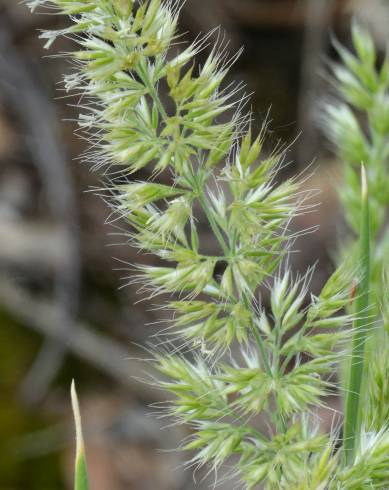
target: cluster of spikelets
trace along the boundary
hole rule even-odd
[[[253,137],[249,117],[241,113],[234,86],[221,88],[231,62],[219,48],[214,48],[200,68],[194,64],[194,57],[207,43],[207,37],[179,51],[176,30],[180,4],[174,1],[90,0],[29,0],[31,8],[42,6],[71,17],[72,25],[61,31],[42,33],[49,47],[58,35],[72,36],[80,49],[70,54],[76,71],[65,77],[66,88],[81,95],[79,124],[92,144],[86,160],[107,169],[113,209],[129,223],[128,236],[132,245],[163,260],[163,266],[138,265],[132,279],[152,296],[163,294],[173,297],[165,306],[172,311],[171,336],[182,345],[182,351],[156,353],[156,364],[165,378],[159,384],[177,396],[167,410],[180,423],[188,423],[193,429],[193,437],[183,447],[195,451],[189,465],[208,465],[217,470],[233,456],[232,470],[223,469],[224,477],[238,475],[247,489],[262,485],[267,489],[332,489],[383,488],[389,486],[389,433],[385,430],[387,407],[387,363],[377,363],[370,393],[366,405],[372,406],[350,462],[343,463],[340,433],[320,434],[316,412],[335,389],[337,362],[345,356],[354,315],[347,311],[357,263],[340,266],[317,297],[308,297],[308,278],[294,278],[285,264],[294,237],[289,225],[295,216],[308,210],[307,197],[293,178],[277,185],[276,174],[285,159],[282,150],[263,155],[264,131]],[[367,112],[375,131],[372,140],[368,142],[349,106],[328,106],[329,128],[347,163],[349,186],[343,194],[352,225],[358,231],[359,187],[355,165],[365,160],[377,206],[383,209],[388,195],[382,190],[383,161],[387,152],[384,142],[388,127],[386,86],[389,72],[387,64],[376,75],[372,43],[365,45],[366,35],[354,31],[358,58],[340,48],[346,68],[336,68],[336,76],[346,100]],[[219,246],[219,254],[210,256],[198,230],[200,217],[206,220]],[[266,310],[258,299],[260,286],[267,284],[270,289],[270,308]],[[141,169],[151,177],[146,181],[137,180]],[[375,260],[387,260],[384,251]],[[373,412],[381,404],[378,420]]]

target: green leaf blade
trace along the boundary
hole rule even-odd
[[[74,381],[73,379],[71,386],[71,397],[76,433],[76,452],[75,467],[74,486],[74,490],[89,490],[89,481],[86,461],[83,437],[80,411],[78,399]]]
[[[351,463],[354,457],[354,452],[360,434],[361,402],[362,381],[366,367],[365,364],[365,346],[367,334],[366,327],[366,313],[369,307],[370,273],[370,242],[371,238],[370,225],[370,218],[369,197],[365,167],[362,165],[362,193],[361,197],[362,205],[360,236],[360,256],[361,278],[355,303],[356,317],[353,328],[354,330],[348,388],[345,411],[344,434],[344,442],[345,460],[347,464]]]

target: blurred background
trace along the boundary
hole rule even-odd
[[[63,98],[59,81],[71,67],[61,58],[47,58],[38,35],[37,29],[58,28],[67,20],[56,16],[31,15],[25,6],[14,0],[0,0],[0,490],[59,490],[71,488],[74,445],[69,393],[71,379],[76,378],[83,412],[90,470],[93,490],[186,490],[196,487],[191,471],[184,471],[181,454],[172,450],[186,434],[181,428],[160,429],[168,422],[154,417],[150,404],[164,399],[164,394],[141,382],[147,370],[145,345],[157,328],[154,324],[157,314],[147,302],[137,303],[138,297],[135,288],[123,287],[123,264],[137,260],[136,251],[121,243],[112,226],[104,224],[109,214],[106,204],[89,189],[100,185],[101,174],[91,172],[77,161],[87,144],[75,135],[76,99]],[[381,0],[186,0],[179,27],[189,41],[220,24],[232,53],[244,45],[243,54],[233,68],[230,77],[245,82],[247,92],[253,92],[252,109],[259,126],[270,109],[268,143],[273,146],[280,140],[293,144],[284,174],[299,173],[311,165],[305,185],[322,191],[319,197],[320,205],[315,213],[301,218],[295,226],[303,228],[319,224],[320,230],[301,239],[298,248],[305,252],[293,258],[293,269],[302,271],[318,261],[313,290],[318,289],[332,270],[332,252],[344,232],[335,189],[340,173],[340,163],[335,161],[317,122],[320,101],[331,94],[330,84],[325,76],[326,62],[336,57],[330,43],[333,34],[348,45],[350,18],[356,14],[370,27],[378,45],[384,50],[389,16],[389,7]],[[213,482],[200,471],[195,476],[198,489],[207,488]],[[72,49],[70,41],[58,40],[52,53]],[[220,488],[231,489],[233,484],[222,484]]]

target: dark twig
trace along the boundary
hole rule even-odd
[[[86,325],[81,323],[73,324],[74,320],[68,316],[67,312],[46,300],[33,298],[20,287],[7,278],[0,278],[0,304],[14,317],[45,336],[63,345],[76,356],[86,361],[129,388],[135,393],[150,400],[166,400],[166,394],[161,391],[155,389],[150,385],[140,380],[146,377],[146,371],[149,376],[153,374],[151,366],[147,365],[142,360],[130,358],[134,353],[122,347],[115,341],[94,331]],[[144,357],[138,353],[136,357]]]

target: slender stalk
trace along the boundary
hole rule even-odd
[[[368,308],[369,304],[370,270],[370,218],[369,201],[367,181],[365,168],[362,165],[362,197],[360,239],[360,252],[361,278],[357,293],[357,297],[355,301],[355,307],[357,316],[353,326],[354,332],[352,344],[352,353],[349,377],[349,382],[345,410],[344,433],[344,441],[345,461],[348,465],[353,459],[355,446],[360,433],[360,422],[362,379],[364,374],[365,364],[364,354],[367,334],[365,314]]]
[[[161,116],[165,120],[169,119],[167,113],[160,99],[157,91],[154,85],[150,79],[146,71],[145,70],[144,63],[140,63],[140,65],[138,68],[137,73],[141,79],[144,85],[147,89],[150,96],[153,100],[156,105]]]
[[[198,183],[197,179],[195,179],[196,190],[197,190],[196,196],[204,212],[213,232],[214,232],[215,236],[221,247],[224,255],[227,257],[230,255],[230,251],[225,241],[217,223],[212,213],[209,208],[209,206],[206,200],[204,189]]]
[[[257,327],[254,323],[253,326],[252,331],[259,349],[265,370],[269,377],[273,377],[273,372],[269,363],[268,358],[264,344],[264,343],[259,332],[258,331]]]

